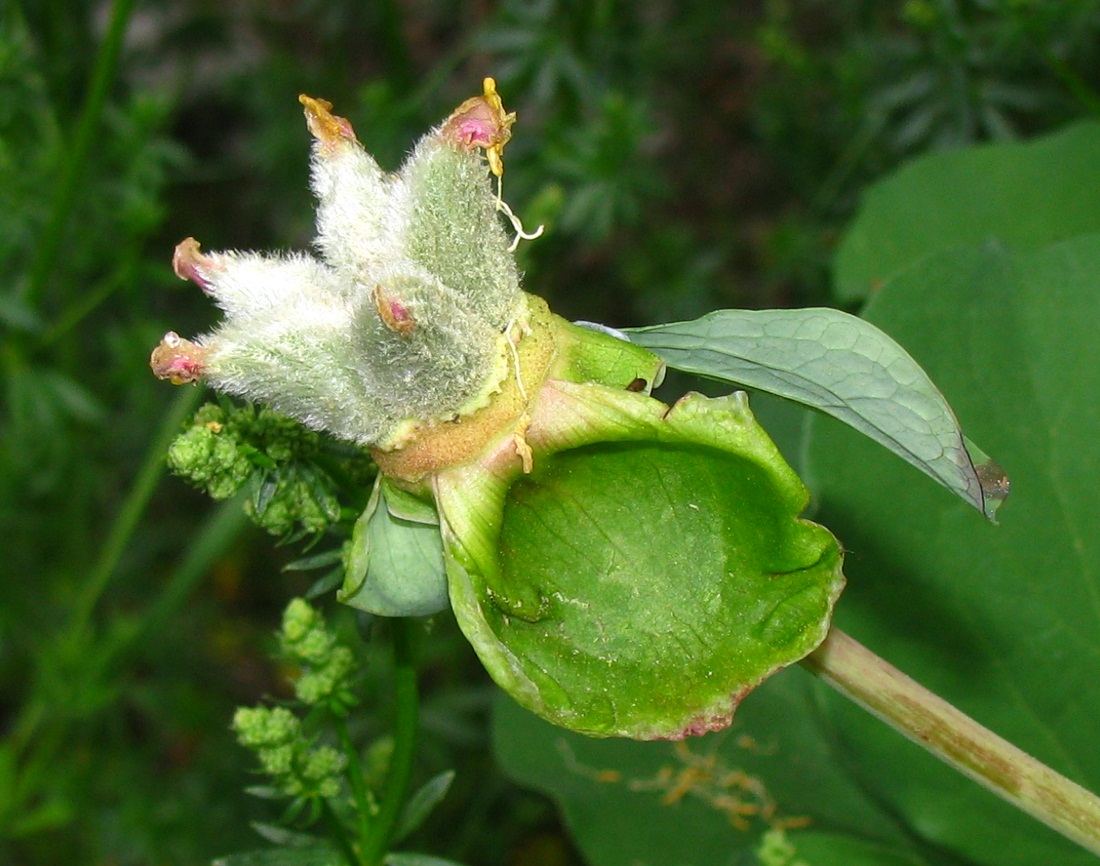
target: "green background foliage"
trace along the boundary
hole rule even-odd
[[[149,351],[167,328],[196,333],[213,321],[207,300],[170,273],[171,249],[189,234],[213,248],[307,248],[313,223],[299,91],[331,99],[386,168],[395,168],[414,139],[492,76],[520,121],[507,153],[506,196],[528,225],[547,224],[547,236],[522,248],[525,285],[566,316],[629,326],[688,319],[714,308],[853,303],[854,294],[829,288],[829,261],[865,185],[918,153],[1037,134],[1096,113],[1100,16],[1092,0],[995,3],[906,2],[626,3],[565,0],[419,3],[298,0],[277,4],[9,0],[0,6],[0,531],[0,859],[16,863],[193,863],[256,845],[249,820],[273,821],[271,810],[242,794],[250,763],[228,729],[234,706],[285,693],[278,666],[265,659],[283,605],[335,562],[348,518],[313,540],[305,565],[283,571],[302,551],[245,527],[240,499],[217,505],[163,472],[166,447],[203,395],[155,383],[145,366]],[[863,262],[860,284],[897,275],[869,312],[934,373],[974,438],[1005,464],[1018,487],[996,531],[916,473],[826,427],[812,435],[859,465],[839,467],[814,443],[808,466],[822,513],[851,550],[853,587],[843,623],[882,652],[1085,782],[1099,783],[1076,741],[1096,713],[1070,675],[1084,654],[1071,641],[1093,577],[1072,539],[1095,496],[1096,467],[1083,437],[1096,410],[1086,403],[1091,308],[1081,268],[1094,266],[1087,240],[1057,250],[940,252],[922,278],[902,260]],[[417,781],[457,768],[451,795],[413,840],[416,848],[475,863],[583,863],[547,801],[502,777],[489,754],[486,675],[446,614],[424,627],[425,708]],[[801,850],[812,864],[828,863],[826,832],[849,832],[840,804],[869,810],[865,845],[954,864],[983,842],[957,817],[996,808],[961,797],[954,822],[927,787],[942,781],[908,746],[826,702],[800,672],[790,672],[770,692],[809,709],[813,755],[785,732],[768,773],[769,789],[791,814],[811,814],[800,759],[827,780],[861,753],[839,748],[841,731],[868,750],[850,774],[891,801],[839,799]],[[960,241],[1034,236],[1034,248],[1068,235],[997,218],[1042,216],[1046,186]],[[356,734],[369,739],[388,729],[388,660],[372,652]],[[1063,188],[1086,190],[1095,170],[1084,165]],[[969,592],[1006,600],[979,616]],[[361,507],[368,491],[344,487],[344,509]],[[1014,621],[1017,604],[1043,621],[1028,631]],[[353,633],[353,613],[330,607],[333,622]],[[1070,170],[1091,147],[1081,126]],[[917,823],[934,857],[905,835]],[[1090,204],[1048,211],[1091,218]],[[1034,517],[1047,529],[1030,537],[1022,528]],[[1061,707],[1044,728],[1038,708]],[[942,201],[913,198],[918,213]],[[567,807],[577,840],[595,858]],[[1018,552],[1029,573],[1009,572]],[[963,174],[976,185],[991,167]],[[901,207],[887,185],[876,196]]]

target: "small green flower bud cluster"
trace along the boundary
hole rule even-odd
[[[240,490],[255,471],[255,467],[242,449],[237,434],[240,424],[229,425],[229,413],[220,405],[208,404],[199,409],[187,430],[174,440],[167,454],[168,467],[176,474],[182,476],[217,500],[229,498]]]
[[[300,805],[339,796],[348,759],[346,753],[327,745],[318,745],[316,736],[307,731],[301,718],[286,707],[258,707],[237,709],[232,725],[240,743],[255,752],[262,770],[282,794],[296,799]],[[326,625],[323,616],[302,599],[293,599],[285,610],[279,636],[280,645],[287,658],[301,668],[302,672],[295,684],[297,699],[311,709],[322,709],[333,715],[308,714],[307,723],[345,714],[356,702],[352,689],[352,680],[357,670],[353,654]]]
[[[357,703],[352,687],[352,679],[357,671],[353,653],[349,647],[340,644],[336,635],[328,629],[322,615],[302,599],[293,599],[285,610],[279,638],[282,649],[286,656],[301,667],[301,674],[295,683],[295,693],[299,700],[311,706],[321,706],[338,715],[344,715]]]
[[[326,447],[321,437],[295,421],[267,410],[208,403],[199,409],[187,430],[174,441],[168,452],[168,464],[172,471],[204,490],[215,499],[226,499],[250,484],[252,494],[244,507],[253,521],[273,534],[286,535],[298,526],[308,533],[319,533],[342,517],[336,482],[316,465],[315,457]],[[342,472],[365,485],[372,474],[370,461],[358,452],[339,459]]]
[[[312,744],[303,734],[300,720],[288,709],[281,707],[241,707],[235,714],[232,725],[240,743],[256,753],[263,771],[283,794],[302,800],[330,799],[340,794],[342,786],[342,775],[348,763],[345,755],[331,746]]]

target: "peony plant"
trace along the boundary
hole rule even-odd
[[[480,95],[468,100],[419,141],[397,174],[386,173],[360,145],[350,124],[321,99],[301,96],[312,143],[312,188],[318,200],[316,254],[205,253],[191,237],[176,246],[174,271],[209,294],[225,313],[220,325],[191,341],[170,331],[151,354],[153,373],[178,384],[201,381],[368,451],[377,469],[374,487],[345,551],[341,601],[372,614],[395,618],[429,615],[449,607],[492,677],[522,705],[558,725],[592,735],[676,739],[726,727],[743,697],[778,669],[801,661],[984,783],[1055,825],[1062,807],[1036,806],[987,766],[957,746],[959,723],[916,685],[872,674],[879,661],[829,626],[843,583],[841,546],[828,530],[802,517],[810,494],[754,418],[743,390],[715,399],[691,392],[669,405],[651,395],[668,364],[695,374],[775,393],[841,418],[916,465],[991,519],[1009,489],[1003,471],[963,436],[949,407],[919,366],[883,332],[835,310],[719,311],[699,320],[624,332],[559,318],[540,299],[523,292],[513,250],[528,234],[502,198],[503,155],[517,117],[505,110],[491,78]],[[983,731],[970,750],[990,757],[1003,742]],[[203,461],[214,451],[206,426]]]
[[[381,479],[351,547],[343,599],[377,614],[429,614],[450,603],[463,629],[496,680],[527,707],[560,724],[596,735],[679,737],[727,725],[741,696],[772,672],[803,657],[822,641],[842,582],[840,548],[827,530],[799,518],[808,493],[754,420],[743,392],[716,400],[692,394],[670,407],[648,395],[665,368],[658,356],[605,331],[575,326],[550,313],[543,301],[522,292],[512,249],[524,231],[500,197],[501,154],[514,121],[488,79],[482,95],[469,100],[419,142],[398,174],[388,176],[360,146],[349,123],[322,100],[300,97],[314,138],[312,184],[318,199],[318,256],[204,253],[191,237],[177,245],[173,262],[176,274],[201,286],[226,312],[218,328],[193,341],[168,333],[152,355],[153,372],[178,384],[202,379],[221,392],[253,399],[303,423],[370,449]],[[417,525],[421,526],[438,524],[440,556],[402,570],[371,567],[397,520]],[[543,557],[561,542],[557,532],[578,534],[555,561]],[[606,498],[632,503],[626,513],[594,506]],[[654,548],[647,539],[670,531],[678,542]],[[517,238],[510,238],[499,214],[510,217]],[[683,685],[673,692],[660,686],[668,677]]]

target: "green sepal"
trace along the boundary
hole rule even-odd
[[[447,584],[437,516],[433,507],[395,486],[383,476],[379,476],[367,506],[356,523],[346,555],[345,580],[338,596],[341,602],[373,614],[392,617],[429,615],[445,609],[448,604]]]
[[[683,737],[726,726],[741,698],[772,673],[810,653],[827,634],[832,608],[843,586],[840,546],[826,529],[797,517],[808,503],[808,492],[750,413],[744,393],[713,399],[690,393],[671,408],[644,395],[593,384],[548,381],[543,389],[527,436],[536,456],[530,475],[493,456],[439,474],[433,484],[444,538],[452,607],[460,625],[494,679],[522,705],[558,725],[592,735],[646,739]]]
[[[653,352],[631,342],[625,335],[617,336],[612,330],[596,325],[571,323],[555,315],[553,321],[555,344],[558,354],[552,374],[553,378],[579,383],[594,382],[617,388],[626,388],[648,394],[663,381],[666,367],[665,361]]]

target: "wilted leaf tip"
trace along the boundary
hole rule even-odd
[[[1006,473],[998,463],[987,457],[983,462],[975,463],[974,468],[981,487],[983,503],[983,512],[988,519],[995,522],[995,514],[1010,493],[1011,483]]]
[[[972,504],[980,508],[986,518],[996,524],[995,515],[1009,494],[1011,486],[1010,480],[1002,467],[971,440],[963,435],[962,441],[966,455],[973,469],[973,480],[977,480],[978,490],[973,491],[973,483],[969,487]]]

